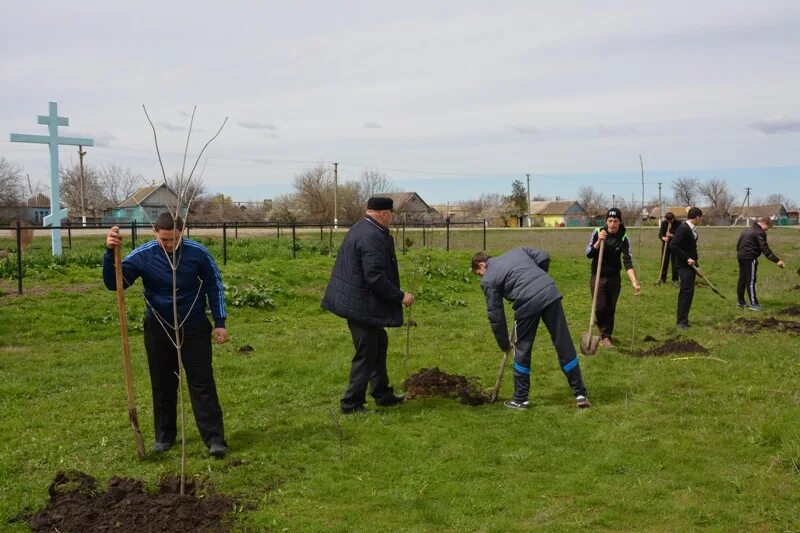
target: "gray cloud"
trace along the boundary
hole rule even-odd
[[[789,133],[800,132],[800,120],[787,118],[783,117],[784,118],[769,119],[756,121],[750,124],[751,127],[762,132],[763,134],[770,135],[785,133]]]
[[[272,160],[263,158],[253,158],[252,161],[265,164],[272,164],[273,162]]]
[[[78,132],[71,132],[70,136],[86,138],[92,139],[94,142],[94,147],[106,148],[111,146],[112,141],[118,140],[116,136],[111,132],[107,130],[105,130],[98,133]]]
[[[269,132],[265,132],[264,134],[263,132],[263,137],[270,139],[277,139],[281,137],[277,134]]]
[[[237,124],[241,127],[249,129],[259,129],[270,130],[272,131],[277,130],[277,126],[273,124],[269,123],[265,123],[254,121],[239,121]]]
[[[363,127],[366,128],[374,129],[378,129],[382,128],[382,125],[376,122],[369,121],[364,123]]]
[[[179,131],[187,129],[186,127],[181,126],[170,123],[170,122],[163,121],[159,123],[159,126],[169,131]]]
[[[191,113],[187,111],[178,111],[178,113],[180,116],[187,117],[191,117]]]
[[[533,127],[524,126],[516,125],[508,125],[509,128],[518,133],[529,135],[537,135],[541,133],[540,129]]]
[[[610,126],[599,124],[596,127],[597,132],[602,136],[606,137],[610,137],[629,136],[634,135],[638,133],[636,129],[628,126]]]

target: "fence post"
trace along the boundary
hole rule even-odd
[[[226,265],[227,263],[227,226],[225,222],[223,222],[222,226],[223,248],[223,264]]]
[[[293,259],[296,259],[296,225],[294,221],[292,223],[292,249]]]
[[[235,227],[235,239],[238,240],[238,220],[236,220],[234,221]]]
[[[404,213],[402,224],[402,246],[401,251],[402,249],[402,254],[406,254],[406,218]]]
[[[332,249],[333,245],[332,242],[333,226],[329,226],[329,255],[333,254],[332,253]]]
[[[321,223],[320,228],[320,241],[323,242],[324,240],[324,236],[323,229],[324,231],[324,227]]]
[[[278,221],[276,222],[277,226],[277,240],[280,240],[280,230],[281,228],[280,221]]]
[[[426,227],[424,218],[423,217],[422,224],[422,242],[424,248],[426,245]]]
[[[136,247],[137,236],[136,225],[136,221],[134,218],[131,223],[131,236],[132,248],[135,249]]]
[[[487,223],[486,219],[483,219],[483,248],[481,248],[485,251],[487,246],[486,242],[487,232]]]
[[[21,231],[20,222],[18,219],[16,222],[16,235],[17,253],[18,287],[18,294],[22,294],[23,290],[22,285],[23,274],[22,265],[22,254]]]
[[[446,220],[446,251],[449,252],[450,248],[450,219]]]
[[[68,219],[66,220],[68,232],[68,246],[71,250],[72,248],[71,227],[71,221]]]

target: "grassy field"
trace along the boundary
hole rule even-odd
[[[593,409],[577,411],[544,327],[534,346],[530,412],[511,411],[498,404],[470,408],[448,399],[416,399],[378,414],[341,417],[337,404],[347,382],[352,346],[345,322],[318,307],[334,259],[328,255],[329,235],[304,234],[295,260],[288,240],[241,238],[229,244],[227,265],[220,268],[232,298],[244,307],[229,307],[231,343],[215,348],[215,369],[231,452],[225,460],[209,459],[192,419],[188,427],[189,472],[239,501],[234,520],[238,530],[341,531],[364,530],[454,531],[599,530],[655,531],[698,530],[792,531],[800,529],[800,344],[796,335],[776,332],[736,333],[735,321],[757,314],[735,308],[735,241],[741,229],[700,228],[700,264],[727,297],[725,301],[699,285],[690,317],[694,327],[683,336],[707,347],[710,353],[638,358],[629,352],[657,345],[642,340],[647,334],[662,342],[675,336],[676,287],[656,287],[659,250],[654,228],[630,231],[644,292],[636,303],[627,283],[619,300],[616,337],[619,348],[580,358]],[[24,525],[7,521],[25,510],[38,510],[47,504],[47,486],[59,469],[78,469],[104,481],[114,475],[141,478],[153,486],[162,476],[179,473],[179,450],[138,461],[126,413],[114,292],[105,291],[100,280],[101,237],[74,239],[61,264],[51,263],[48,242],[38,237],[26,259],[25,294],[17,297],[13,254],[0,259],[0,435],[0,530],[25,531]],[[483,243],[480,230],[452,232],[450,253],[443,252],[443,235],[425,236],[437,249],[421,248],[421,233],[407,232],[408,253],[400,256],[402,283],[418,295],[407,362],[405,329],[390,329],[389,373],[395,384],[424,366],[476,377],[488,388],[493,384],[501,356],[490,332],[478,280],[469,273],[469,256]],[[574,340],[587,328],[589,311],[588,264],[582,253],[589,230],[489,230],[489,251],[496,254],[521,244],[546,248],[553,258],[551,272],[560,289]],[[799,303],[800,230],[774,227],[768,235],[773,248],[788,264],[783,271],[762,259],[759,286],[765,316],[790,319],[777,311]],[[153,441],[149,384],[140,330],[133,329],[131,341],[139,415],[147,444]],[[139,284],[127,292],[132,326],[139,324],[143,306]],[[220,240],[200,237],[221,261]],[[511,397],[510,370],[500,396]],[[255,349],[246,355],[237,350],[246,344]],[[14,249],[6,237],[0,249]]]

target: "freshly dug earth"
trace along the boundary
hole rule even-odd
[[[735,322],[731,328],[736,333],[750,334],[762,330],[766,330],[780,332],[787,332],[800,334],[800,322],[788,320],[780,320],[773,317],[769,317],[758,320],[754,319],[740,318]]]
[[[634,354],[638,356],[645,357],[657,356],[681,353],[708,353],[708,350],[694,340],[685,340],[681,341],[675,340],[667,340],[660,346]]]
[[[48,532],[134,531],[139,532],[184,532],[193,531],[226,532],[231,530],[232,522],[226,519],[226,514],[233,510],[235,504],[231,498],[211,493],[198,494],[198,487],[187,482],[184,497],[179,494],[179,479],[173,477],[163,480],[156,494],[145,492],[142,481],[115,477],[109,480],[107,492],[100,492],[95,479],[87,474],[76,471],[59,472],[49,487],[50,503],[44,510],[28,519],[28,524],[33,531]]]
[[[788,307],[779,311],[779,314],[787,315],[792,316],[796,316],[800,315],[800,305],[794,305],[789,307]]]
[[[460,398],[462,403],[475,406],[488,403],[489,398],[480,387],[477,378],[469,378],[459,375],[445,373],[437,367],[433,369],[424,368],[404,380],[403,385],[407,398],[438,396],[448,398]]]

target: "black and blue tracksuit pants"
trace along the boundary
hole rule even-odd
[[[751,305],[759,305],[756,293],[756,287],[758,264],[757,258],[751,260],[738,260],[739,266],[739,275],[737,287],[737,296],[739,305],[745,305],[745,293],[746,291]]]
[[[515,319],[516,339],[514,361],[514,392],[513,399],[519,403],[528,400],[530,385],[531,353],[540,319],[545,323],[556,351],[560,366],[565,375],[574,395],[588,396],[586,390],[579,365],[578,356],[571,338],[560,298],[543,309],[540,315]]]

